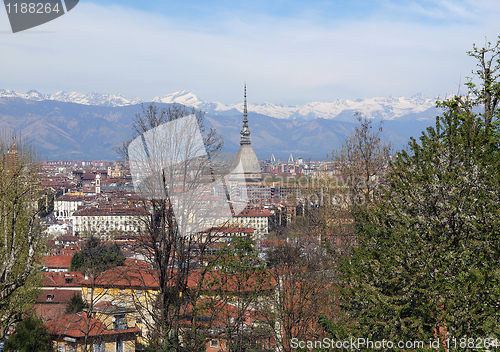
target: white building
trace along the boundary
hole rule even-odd
[[[79,195],[71,195],[67,194],[59,197],[54,201],[54,214],[57,219],[64,220],[71,218],[73,214],[79,207],[83,206],[85,202],[91,199],[91,198]]]
[[[102,237],[107,238],[114,232],[122,232],[137,233],[143,228],[143,224],[139,218],[145,213],[139,208],[127,208],[107,207],[105,208],[85,208],[74,212],[72,216],[73,226],[73,236],[77,233],[79,234],[85,231],[89,231],[94,234],[98,234]]]
[[[228,221],[226,226],[246,227],[254,229],[254,236],[261,237],[269,233],[270,229],[270,222],[272,214],[269,210],[265,209],[260,209],[246,208],[239,214]]]

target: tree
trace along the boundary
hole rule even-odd
[[[88,308],[86,303],[82,298],[81,294],[77,293],[75,293],[71,298],[67,305],[65,310],[65,314],[70,314],[79,312],[83,311],[84,308]]]
[[[100,240],[97,237],[91,236],[87,241],[82,251],[75,253],[72,258],[71,261],[70,271],[79,271],[85,274],[97,275],[106,270],[118,266],[122,266],[125,261],[125,257],[117,244],[102,244]]]
[[[332,176],[324,175],[318,182],[322,187],[322,198],[328,199],[318,210],[324,220],[324,234],[322,243],[329,254],[335,258],[349,255],[351,248],[356,244],[356,237],[354,233],[355,213],[373,201],[377,191],[383,183],[385,174],[393,153],[392,146],[381,138],[382,122],[375,131],[371,121],[357,112],[355,114],[359,123],[354,129],[353,133],[344,141],[340,149],[335,150],[330,154],[336,168],[341,174]]]
[[[318,315],[331,312],[329,301],[330,279],[328,275],[331,267],[330,257],[325,254],[317,240],[309,238],[304,236],[270,249],[266,254],[266,258],[272,277],[276,283],[275,294],[264,302],[265,312],[263,321],[273,332],[273,337],[278,351],[289,352],[293,351],[291,342],[294,337],[302,341],[309,340],[320,340],[325,333],[318,321]]]
[[[473,99],[472,106],[468,106],[470,102],[465,101],[458,97],[462,109],[469,110],[473,106],[483,106],[485,111],[481,114],[486,127],[490,126],[491,122],[497,122],[499,115],[498,105],[500,100],[500,39],[494,44],[488,42],[484,47],[479,48],[473,43],[473,50],[466,53],[477,60],[477,70],[472,72],[480,81],[479,85],[474,82],[474,77],[469,77],[466,84],[469,90],[469,94]]]
[[[38,204],[40,211],[40,217],[45,217],[49,215],[50,213],[54,211],[54,203],[55,197],[53,192],[49,190],[45,190],[44,194],[41,197],[38,202]]]
[[[14,334],[7,339],[5,345],[5,351],[31,352],[46,352],[53,351],[51,337],[44,325],[42,319],[33,316],[29,316],[24,320],[20,322],[16,325]]]
[[[254,242],[250,238],[240,237],[234,237],[229,244],[219,249],[215,259],[209,263],[209,272],[204,284],[210,292],[210,298],[200,305],[206,310],[212,310],[212,319],[215,323],[210,328],[212,338],[227,340],[226,348],[231,352],[264,351],[267,349],[257,345],[273,336],[270,329],[266,328],[257,323],[265,301],[273,294],[274,288],[271,276],[266,269],[265,264],[258,256],[254,246]]]
[[[5,328],[16,314],[23,312],[34,300],[37,294],[33,288],[40,278],[36,275],[45,242],[45,237],[39,215],[38,201],[41,195],[41,183],[39,177],[39,166],[36,161],[38,158],[33,148],[19,138],[10,138],[4,135],[0,140],[0,243],[2,243],[0,251],[0,326]]]
[[[77,313],[86,307],[88,318],[83,325],[83,329],[84,340],[83,347],[84,351],[91,351],[92,345],[98,341],[92,336],[92,332],[101,324],[99,320],[93,319],[97,317],[99,313],[95,308],[95,304],[101,300],[105,293],[96,293],[96,288],[99,284],[102,278],[101,274],[105,271],[115,267],[124,265],[125,257],[121,251],[117,244],[102,244],[100,239],[91,235],[88,239],[81,252],[75,253],[71,260],[70,271],[79,271],[87,276],[89,284],[85,301],[78,295],[74,295],[66,308],[66,313]]]
[[[124,145],[127,149],[129,162],[134,163],[131,153],[148,155],[151,163],[139,172],[137,176],[145,174],[150,177],[140,184],[144,207],[148,215],[141,217],[145,229],[140,246],[158,274],[159,294],[155,305],[156,313],[151,315],[155,320],[151,330],[156,332],[150,338],[159,349],[180,351],[186,343],[181,340],[181,318],[186,309],[187,300],[179,298],[189,295],[188,279],[193,269],[192,265],[195,258],[202,262],[206,250],[211,242],[211,236],[207,236],[202,240],[197,236],[184,233],[191,221],[197,221],[204,218],[188,208],[193,204],[182,207],[173,201],[173,196],[197,192],[196,188],[208,178],[211,183],[214,173],[213,164],[210,163],[222,147],[222,140],[213,129],[207,130],[204,126],[204,116],[201,112],[178,105],[173,105],[165,109],[159,109],[152,104],[143,108],[142,113],[137,114],[133,122],[133,142],[127,141]],[[196,122],[175,133],[155,135],[157,129],[168,123],[174,123],[190,115],[195,115]],[[138,140],[136,149],[132,143],[145,133],[150,133],[148,141],[156,150],[143,151],[144,140]],[[147,167],[156,168],[166,159],[179,161],[174,165],[153,171]],[[203,281],[207,268],[201,268],[198,277],[199,283]],[[175,216],[175,206],[187,215],[183,217]],[[198,140],[199,132],[202,136],[202,141]],[[197,336],[190,336],[196,342]],[[194,203],[201,204],[195,198]],[[192,324],[198,324],[194,318]],[[204,348],[203,344],[196,348]],[[165,151],[166,146],[169,152]]]
[[[491,119],[499,114],[495,102],[499,95],[487,74],[483,87],[471,92],[471,97],[455,97],[439,104],[445,109],[443,115],[436,119],[436,126],[427,129],[418,142],[412,138],[408,151],[402,151],[396,157],[387,176],[387,185],[380,190],[378,201],[361,210],[356,217],[356,232],[358,244],[353,250],[352,257],[345,259],[340,267],[343,279],[339,296],[342,307],[353,317],[353,329],[349,332],[375,340],[379,339],[428,341],[440,337],[474,338],[497,337],[499,333],[497,307],[500,297],[500,291],[497,284],[500,279],[500,221],[498,214],[500,207],[500,161],[497,139]],[[325,324],[333,335],[340,337],[339,331],[345,333],[339,326]],[[481,103],[485,103],[485,113],[475,113],[473,108]],[[487,92],[474,100],[473,92]],[[463,344],[452,349],[466,350]],[[479,65],[485,64],[481,53]],[[489,48],[474,52],[487,53]]]
[[[349,136],[342,146],[340,150],[334,150],[332,154],[332,158],[337,167],[340,171],[344,185],[350,191],[346,200],[352,205],[356,205],[361,204],[373,198],[374,193],[380,184],[380,180],[391,158],[392,150],[391,145],[383,141],[380,136],[382,129],[381,124],[376,132],[372,132],[372,121],[365,118],[357,111],[355,114],[360,125],[355,127],[353,134]]]

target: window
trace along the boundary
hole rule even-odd
[[[125,315],[121,314],[119,315],[115,315],[114,318],[114,329],[117,330],[122,330],[127,329],[127,323],[126,325]]]
[[[218,340],[211,340],[210,343],[210,347],[214,348],[218,348]]]
[[[123,338],[122,336],[118,336],[116,340],[116,352],[123,352],[124,350],[124,343]]]
[[[54,295],[50,294],[48,294],[47,297],[46,301],[53,301],[54,297]]]
[[[98,341],[100,342],[94,343],[94,352],[105,352],[105,343],[102,341]]]

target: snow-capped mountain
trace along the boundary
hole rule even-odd
[[[248,111],[281,119],[310,119],[319,118],[343,120],[353,120],[353,111],[359,111],[369,118],[374,118],[388,120],[395,120],[407,115],[412,115],[418,118],[428,118],[422,114],[429,110],[433,115],[436,98],[428,98],[420,93],[410,98],[400,97],[378,97],[353,100],[336,100],[332,102],[311,102],[304,105],[286,105],[269,103],[257,104],[248,103]],[[114,107],[134,105],[147,102],[164,103],[177,103],[196,108],[213,115],[225,115],[243,111],[243,102],[227,105],[220,103],[203,101],[194,94],[188,91],[181,91],[160,97],[156,97],[149,101],[138,98],[129,99],[120,94],[111,94],[66,92],[62,91],[54,94],[42,94],[35,90],[31,90],[24,94],[15,92],[11,90],[0,89],[0,97],[17,97],[36,101],[51,100],[81,104]]]
[[[12,90],[0,89],[0,97],[17,97],[37,101],[50,100],[75,103],[85,105],[90,105],[114,107],[133,105],[139,104],[143,102],[143,100],[139,98],[135,98],[129,99],[120,94],[112,94],[90,93],[86,94],[75,92],[60,91],[52,95],[50,94],[43,94],[35,90],[31,90],[24,94],[13,91]]]
[[[387,98],[379,97],[354,100],[337,100],[333,102],[313,102],[302,105],[297,105],[293,106],[287,105],[267,103],[259,104],[248,104],[248,111],[282,119],[310,119],[319,118],[332,119],[338,117],[344,112],[348,112],[351,117],[354,111],[358,111],[370,118],[375,118],[387,120],[397,119],[405,115],[412,114],[418,114],[435,107],[436,98],[428,98],[421,94],[418,94],[410,98],[400,97],[393,97]],[[155,97],[151,102],[164,103],[177,103],[197,108],[214,115],[230,111],[235,109],[241,113],[243,110],[243,102],[235,104],[227,105],[220,103],[212,103],[200,100],[195,94],[187,91],[181,91],[161,97]]]
[[[339,147],[357,124],[354,117],[355,109],[373,118],[382,117],[387,120],[384,124],[383,137],[398,149],[404,148],[411,136],[417,137],[434,123],[432,118],[439,113],[434,106],[433,100],[420,96],[409,98],[373,98],[354,101],[346,100],[324,103],[310,103],[300,106],[289,106],[266,103],[249,105],[249,117],[252,134],[252,146],[260,159],[272,156],[288,158],[291,153],[304,157],[322,159],[335,148]],[[104,94],[88,94],[61,92],[51,95],[45,95],[35,91],[20,94],[12,91],[0,90],[0,126],[29,139],[43,156],[56,160],[112,160],[118,156],[113,150],[131,137],[134,116],[142,111],[141,99],[128,99],[120,95]],[[239,147],[243,103],[228,105],[203,101],[190,92],[179,92],[153,100],[158,103],[180,103],[207,111],[206,126],[214,127],[224,139],[225,152],[235,153]]]

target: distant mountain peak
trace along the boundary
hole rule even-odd
[[[199,99],[195,94],[186,90],[182,90],[177,92],[160,97],[156,97],[151,100],[151,102],[160,103],[176,103],[196,107],[204,102]]]

